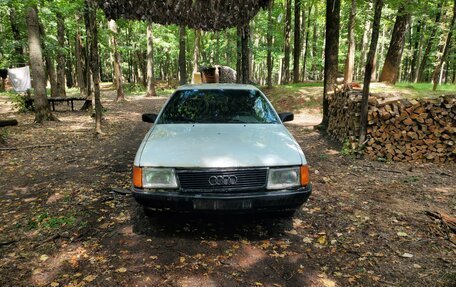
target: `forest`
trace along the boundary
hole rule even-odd
[[[229,28],[218,31],[204,31],[183,26],[159,24],[122,19],[115,21],[107,19],[102,10],[98,9],[95,16],[98,30],[100,81],[105,82],[119,81],[123,84],[147,85],[148,68],[156,80],[165,81],[170,85],[189,83],[193,72],[203,66],[224,65],[240,70],[238,59],[240,50],[238,28]],[[424,1],[386,0],[383,6],[379,27],[377,48],[372,75],[372,81],[423,83],[453,84],[456,80],[456,57],[454,41],[452,34],[454,25],[453,0]],[[248,37],[249,81],[259,85],[273,85],[311,81],[322,81],[324,76],[325,42],[325,1],[276,1],[260,11],[249,23]],[[0,5],[0,29],[3,40],[0,44],[0,67],[5,68],[19,67],[29,63],[27,40],[27,8],[31,5],[38,13],[45,68],[52,96],[65,96],[65,88],[79,87],[82,94],[85,87],[85,64],[88,60],[86,13],[87,7],[85,1],[24,1],[4,0]],[[338,29],[337,72],[354,81],[362,82],[372,33],[373,5],[371,1],[332,1],[341,16]],[[153,65],[146,66],[148,54],[151,58]]]
[[[272,286],[456,286],[456,176],[456,0],[167,0],[0,0],[0,286]],[[313,191],[310,199],[288,218],[268,215],[167,214],[149,218],[131,195],[133,162],[143,137],[153,125],[141,121],[143,114],[158,114],[177,86],[195,83],[196,73],[221,65],[236,73],[232,81],[254,85],[266,95],[277,112],[294,112],[294,120],[284,124],[306,155]]]

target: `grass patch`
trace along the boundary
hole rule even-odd
[[[31,230],[41,228],[48,229],[52,229],[61,228],[65,226],[73,226],[76,222],[76,218],[72,215],[68,215],[53,217],[51,216],[47,213],[43,213],[34,217],[29,221],[27,225],[27,229]]]
[[[322,102],[322,83],[316,82],[309,83],[304,83],[273,86],[271,89],[263,88],[263,90],[270,100],[276,109],[275,110],[297,112],[303,109],[317,109],[321,108]]]
[[[443,94],[456,94],[456,84],[450,84],[438,85],[436,91],[432,90],[433,86],[432,83],[420,83],[400,82],[393,87],[399,91],[399,92],[403,93],[408,97],[414,98],[435,97],[441,96]]]

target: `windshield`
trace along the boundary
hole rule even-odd
[[[280,123],[272,107],[261,93],[256,90],[209,90],[203,89],[201,90],[182,90],[175,93],[165,107],[157,124],[188,123]]]

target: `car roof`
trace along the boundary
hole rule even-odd
[[[212,90],[222,89],[243,90],[257,90],[259,89],[252,85],[243,84],[225,83],[212,83],[208,84],[198,84],[184,85],[177,88],[177,91],[182,90]]]

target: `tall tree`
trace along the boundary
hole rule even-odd
[[[58,12],[56,13],[57,21],[57,37],[58,41],[57,58],[57,83],[56,87],[57,91],[59,97],[66,97],[65,82],[65,28],[64,19],[62,13]]]
[[[146,96],[149,97],[156,96],[155,86],[154,79],[154,64],[153,57],[154,59],[153,49],[153,26],[152,22],[148,22],[147,25],[147,53],[146,57],[147,63],[147,91]]]
[[[243,29],[242,30],[241,44],[242,56],[241,70],[242,72],[242,83],[247,85],[250,81],[250,61],[249,57],[250,53],[249,47],[250,35],[250,25],[248,24],[241,28]]]
[[[199,59],[200,55],[201,37],[201,30],[197,29],[195,31],[195,40],[193,58],[193,75],[196,73],[198,72]],[[192,78],[193,80],[193,76],[192,75]]]
[[[429,56],[430,53],[434,42],[435,35],[437,31],[437,27],[440,22],[442,10],[442,7],[444,0],[442,0],[438,2],[435,18],[434,25],[431,29],[428,40],[427,41],[426,48],[423,54],[418,71],[416,80],[414,81],[420,82],[424,81],[423,80],[423,74],[426,67]]]
[[[302,78],[304,82],[307,78],[307,72],[306,68],[307,60],[309,52],[309,36],[310,34],[311,14],[313,4],[309,5],[307,17],[307,24],[305,36],[305,41],[304,52],[303,61]],[[302,22],[303,26],[304,26],[304,21]]]
[[[76,14],[76,23],[75,46],[75,53],[76,69],[77,81],[81,96],[86,98],[90,95],[87,87],[86,80],[87,76],[86,75],[88,71],[85,70],[86,64],[86,53],[83,45],[80,27],[80,15]]]
[[[59,97],[57,86],[56,72],[54,62],[52,57],[51,56],[51,50],[47,48],[46,43],[46,32],[43,24],[38,17],[39,24],[39,28],[41,36],[41,43],[44,53],[45,65],[47,77],[49,79],[50,85],[51,97]]]
[[[440,56],[437,61],[437,65],[435,67],[432,78],[433,84],[433,89],[435,92],[440,81],[439,80],[440,70],[441,70],[444,63],[450,50],[452,35],[455,28],[456,10],[456,0],[454,0],[453,7],[453,12],[452,19],[448,26],[449,31],[448,32],[446,40],[440,49]]]
[[[272,88],[272,72],[273,68],[272,57],[272,42],[273,38],[272,33],[273,26],[272,19],[272,11],[274,3],[274,0],[271,0],[268,6],[268,19],[267,40],[267,84],[268,88]]]
[[[348,24],[348,37],[347,41],[348,47],[347,55],[345,63],[344,78],[346,82],[352,82],[353,78],[354,71],[355,53],[355,29],[356,7],[356,0],[351,0],[351,6]]]
[[[118,51],[117,38],[118,31],[117,26],[115,20],[111,20],[108,22],[108,26],[110,31],[110,35],[111,47],[114,58],[113,64],[114,70],[114,81],[113,81],[116,86],[117,94],[116,101],[121,101],[125,100],[125,95],[123,89],[123,80],[120,62],[120,55]]]
[[[236,62],[236,83],[241,83],[242,81],[242,36],[243,32],[242,31],[242,27],[238,26],[237,25],[236,32],[236,57],[237,55]]]
[[[180,85],[185,85],[187,82],[186,61],[186,31],[185,26],[180,26],[179,29],[179,75]]]
[[[383,67],[379,80],[382,82],[387,82],[393,84],[395,84],[397,80],[403,51],[405,43],[405,38],[408,26],[410,19],[410,14],[409,7],[407,7],[408,2],[403,2],[399,7],[396,18],[395,24],[394,26],[390,43]]]
[[[293,60],[293,82],[295,83],[299,82],[299,63],[301,52],[301,14],[301,0],[295,0],[294,11],[294,37]]]
[[[374,63],[374,60],[376,52],[379,34],[380,23],[383,5],[383,0],[375,0],[374,7],[374,18],[372,26],[372,34],[371,41],[366,64],[364,76],[362,96],[361,110],[360,121],[360,127],[359,144],[363,145],[366,137],[367,128],[368,106],[368,101],[369,95],[370,85]]]
[[[28,39],[29,53],[31,69],[31,73],[33,78],[33,87],[35,95],[34,108],[35,106],[35,122],[40,123],[49,120],[56,120],[56,118],[52,115],[46,93],[46,77],[43,62],[40,34],[40,25],[36,8],[32,7],[28,7],[26,21],[27,21]]]
[[[96,22],[96,9],[97,5],[94,1],[96,0],[85,0],[86,4],[88,19],[88,26],[86,31],[88,43],[90,43],[90,55],[89,59],[90,63],[90,69],[91,69],[94,88],[95,114],[95,132],[97,136],[103,134],[101,130],[102,104],[101,106],[100,89],[99,53],[98,42],[98,26]]]
[[[326,35],[325,52],[324,75],[323,107],[323,116],[322,123],[318,126],[324,130],[327,128],[329,120],[329,107],[328,96],[330,92],[332,92],[336,83],[338,72],[338,59],[339,41],[340,19],[340,0],[326,0]]]
[[[418,20],[415,31],[412,35],[413,49],[411,65],[410,72],[410,77],[409,79],[412,83],[416,78],[418,62],[419,48],[419,47],[421,35],[421,31],[423,23],[423,21],[422,20]]]
[[[284,32],[284,55],[282,65],[283,66],[282,71],[282,77],[281,82],[286,85],[289,81],[290,77],[290,67],[289,69],[290,61],[290,50],[291,18],[291,0],[285,0],[286,4],[284,5],[286,5],[285,9],[286,9],[285,23]]]

